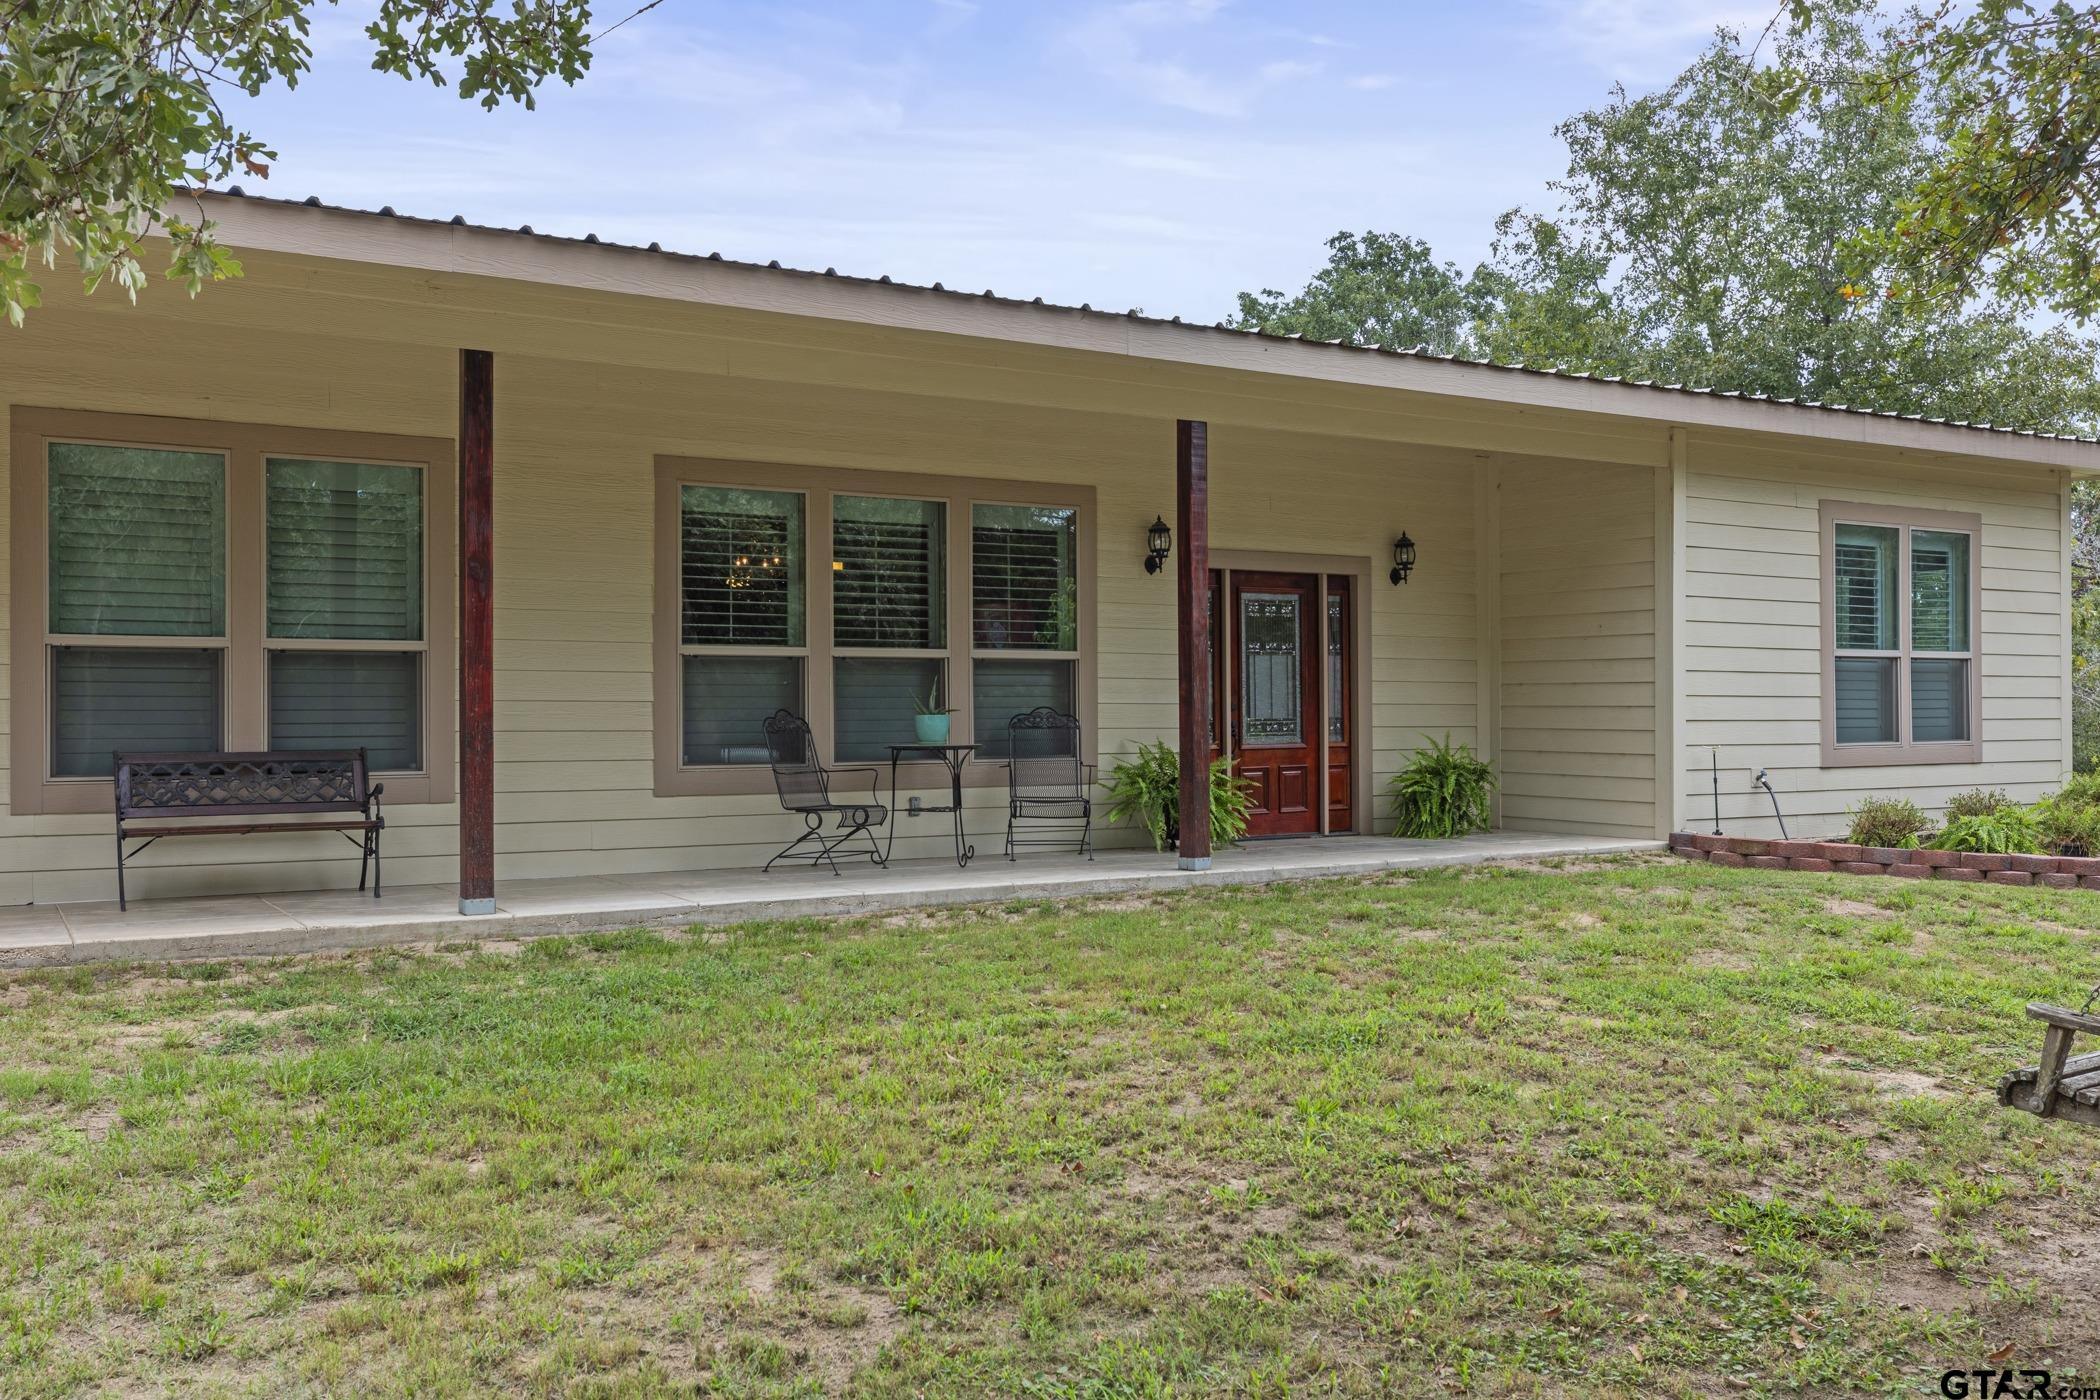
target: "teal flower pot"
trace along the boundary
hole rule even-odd
[[[916,738],[922,744],[946,744],[949,738],[950,726],[950,716],[945,713],[933,714],[920,714],[915,717]]]

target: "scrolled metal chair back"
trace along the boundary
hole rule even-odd
[[[1012,791],[1017,798],[1073,798],[1084,794],[1081,759],[1081,726],[1076,717],[1045,706],[1010,718],[1007,725]]]
[[[763,725],[770,766],[783,807],[792,811],[823,807],[828,801],[828,786],[824,769],[818,762],[810,727],[805,719],[783,708],[766,719]]]

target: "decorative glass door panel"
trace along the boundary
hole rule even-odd
[[[1304,600],[1299,594],[1243,592],[1240,599],[1241,672],[1243,692],[1241,742],[1243,748],[1301,746],[1305,741],[1302,644]]]

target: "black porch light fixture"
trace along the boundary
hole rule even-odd
[[[1143,565],[1148,574],[1156,574],[1161,571],[1171,551],[1172,539],[1171,529],[1161,516],[1156,516],[1155,521],[1147,530],[1147,554]]]
[[[1393,566],[1389,573],[1389,581],[1396,586],[1407,582],[1416,561],[1416,545],[1404,531],[1394,543]]]

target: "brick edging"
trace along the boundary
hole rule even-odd
[[[2022,886],[2033,885],[2100,890],[2100,858],[2016,854],[2010,855],[1867,847],[1845,842],[1770,839],[1678,833],[1671,834],[1669,845],[1673,854],[1722,866],[1938,879]]]

